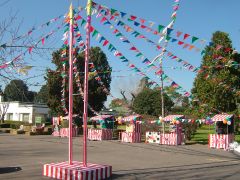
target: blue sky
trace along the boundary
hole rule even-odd
[[[194,0],[190,1],[184,0],[180,0],[180,7],[177,15],[177,19],[174,25],[174,29],[199,37],[208,41],[211,40],[212,33],[218,30],[228,32],[233,42],[233,47],[240,50],[240,30],[239,13],[240,1],[236,0]],[[18,12],[18,21],[22,21],[20,30],[20,34],[26,32],[34,26],[38,26],[48,21],[53,18],[63,14],[67,12],[70,2],[73,2],[74,6],[85,6],[86,1],[74,0],[41,0],[37,1],[31,0],[8,0],[10,1],[0,0],[0,10],[1,12],[0,21],[7,17],[10,11],[14,12]],[[151,20],[159,24],[167,25],[171,21],[172,7],[174,0],[123,0],[119,1],[113,0],[94,0],[96,2],[121,11],[149,20]],[[133,73],[125,64],[121,62],[104,48],[103,48],[114,71],[121,70],[125,70],[117,73],[112,73],[113,77],[111,87],[111,92],[115,97],[119,97],[120,88],[127,92],[134,91],[138,84],[138,80],[142,77]],[[195,74],[186,70],[174,70],[168,67],[182,67],[182,65],[169,59],[164,59],[163,64],[165,73],[185,89],[190,92]],[[112,31],[106,26],[101,25],[97,19],[93,15],[93,25],[97,29],[129,59],[137,66],[141,68],[146,67],[126,46],[112,35]],[[167,49],[175,54],[179,57],[189,62],[195,66],[199,66],[201,62],[201,56],[198,52],[186,50],[175,43],[169,43]],[[43,73],[44,67],[52,67],[51,62],[51,52],[42,57],[36,55],[26,56],[25,60],[28,64],[32,64],[38,67],[32,69],[29,73],[29,78],[33,75],[39,75]],[[134,45],[143,52],[146,57],[153,59],[159,53],[148,44],[134,38],[123,30],[119,29]],[[45,47],[60,47],[62,43],[61,38],[64,30],[60,30],[58,33],[54,34],[52,38],[46,41]],[[50,31],[54,25],[33,34],[35,40],[41,35]],[[37,82],[40,84],[44,84],[43,76],[29,80],[29,82]],[[156,81],[160,80],[154,76],[152,71],[147,74]],[[39,86],[33,86],[29,88],[38,92]],[[153,39],[157,42],[157,38],[153,36],[147,36]],[[99,44],[92,40],[91,43],[94,46]],[[199,47],[205,47],[200,44],[195,43]],[[145,36],[149,34],[141,31]],[[128,76],[119,78],[114,76]],[[84,34],[83,29],[81,30]]]

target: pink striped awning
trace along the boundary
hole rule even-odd
[[[169,115],[165,117],[164,120],[165,121],[171,121],[175,119],[176,118],[184,118],[184,115]]]
[[[215,115],[212,119],[214,121],[222,121],[227,118],[231,118],[234,116],[231,114],[219,114]]]
[[[104,120],[108,118],[112,118],[114,116],[112,115],[98,115],[100,116],[95,116],[91,118],[90,119],[90,120],[95,121]]]
[[[137,121],[141,120],[142,116],[138,114],[134,114],[136,115],[131,115],[123,118],[122,121],[132,121],[139,120]]]

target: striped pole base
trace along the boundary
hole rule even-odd
[[[112,166],[88,163],[87,167],[83,167],[83,163],[81,162],[73,161],[73,165],[69,165],[68,162],[64,162],[56,163],[45,164],[43,167],[43,176],[46,176],[51,178],[69,180],[100,180],[110,178],[112,175]]]

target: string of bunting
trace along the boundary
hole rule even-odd
[[[148,21],[138,17],[134,15],[128,15],[127,13],[123,12],[117,10],[112,8],[108,8],[105,6],[99,5],[101,4],[94,3],[94,7],[97,11],[99,13],[104,12],[106,16],[107,15],[111,16],[111,19],[113,19],[117,17],[127,20],[129,22],[133,23],[133,25],[146,31],[147,32],[157,36],[163,37],[165,36],[167,40],[173,43],[176,43],[186,49],[189,48],[189,50],[195,49],[197,53],[198,51],[199,53],[201,49],[192,44],[197,40],[194,39],[190,44],[183,41],[184,40],[186,40],[188,36],[186,34],[186,38],[185,35],[183,40],[182,40],[180,40],[176,38],[172,38],[170,35],[170,34],[173,30],[167,26],[159,25],[159,26],[158,30],[153,29],[152,27],[155,23],[152,21],[151,20],[149,25],[146,25],[145,22],[149,22]],[[171,17],[176,19],[176,17],[175,10]],[[178,31],[177,36],[178,37],[183,33]],[[178,11],[179,3],[178,1],[176,4],[178,6],[174,7],[177,8]],[[131,26],[127,29],[131,30]]]
[[[28,49],[27,49],[23,52],[21,53],[17,56],[11,60],[0,65],[0,69],[4,69],[11,65],[12,66],[14,66],[14,62],[15,63],[21,59],[21,58],[27,54],[27,53],[32,54],[33,49],[40,43],[42,43],[42,45],[46,44],[44,43],[46,39],[47,39],[59,30],[62,26],[63,25],[59,25],[58,27],[48,33],[44,36],[43,36],[35,43],[33,44],[35,45],[30,45]]]
[[[113,20],[117,25],[118,26],[123,27],[123,28],[127,33],[131,33],[132,36],[139,39],[143,40],[152,45],[157,48],[155,49],[158,50],[163,50],[164,53],[167,52],[167,56],[173,60],[174,60],[179,63],[183,64],[183,67],[188,70],[194,72],[198,72],[199,70],[199,69],[188,62],[176,56],[176,55],[169,51],[165,48],[162,47],[158,44],[148,38],[135,30],[123,22],[116,18],[110,18],[110,20]],[[100,15],[98,15],[97,18],[101,16],[103,16],[100,22],[104,25],[110,25],[110,29],[112,26],[112,25],[108,18],[102,14]],[[116,37],[119,37],[119,39],[126,43],[129,43],[129,41],[124,37],[122,33],[121,33],[117,30],[115,30],[115,33],[114,33]],[[130,50],[134,50],[134,45],[133,48]]]
[[[90,70],[89,75],[90,77],[94,77],[97,82],[102,86],[104,92],[111,96],[111,97],[115,98],[108,90],[104,84],[100,76],[99,75],[98,71],[97,71],[93,62],[90,62],[89,64],[89,68]],[[77,42],[79,42],[80,50],[81,51],[83,51],[85,48],[86,47],[81,35],[80,30],[79,30],[77,22],[74,25],[74,32],[78,33],[77,34],[76,39],[77,37]],[[81,86],[80,81],[80,77],[79,72],[76,71],[77,69],[76,65],[75,67],[75,71],[74,71],[79,78],[76,80],[78,85],[79,88]],[[76,21],[82,18],[81,17],[80,15],[76,15],[78,16],[76,17],[75,18]],[[79,90],[80,93],[84,92],[82,90],[82,92]],[[75,59],[74,63],[74,65],[76,61]],[[110,72],[112,71],[107,71]]]
[[[144,60],[141,62],[145,64],[150,68],[157,69],[159,68],[154,65],[155,64],[151,64],[150,60],[143,55],[143,53],[142,53],[124,36],[123,35],[118,29],[115,29],[113,25],[108,21],[110,24],[110,29],[114,29],[113,32],[115,34],[117,34],[116,37],[120,36],[121,38],[119,39],[123,42],[126,42],[132,47],[129,49],[136,53],[136,57],[141,58],[139,59]],[[191,95],[190,93],[185,90],[179,85],[165,74],[164,75],[162,70],[157,70],[155,74],[158,76],[162,74],[163,74],[163,80],[165,80],[168,82],[170,82],[172,87],[184,93],[184,96],[190,97]],[[110,47],[110,50],[112,45],[111,43],[110,45],[109,42],[105,37],[101,36],[97,30],[92,27],[90,28],[92,29],[91,31],[93,35],[91,36],[97,36],[97,39],[101,39],[99,41],[99,43],[102,43],[103,41],[103,46],[106,46],[108,43]],[[140,70],[138,69],[135,71],[137,72]],[[107,17],[106,20],[108,20]]]
[[[56,22],[63,17],[65,16],[63,15],[61,15],[57,17],[50,20],[45,23],[41,24],[41,25],[36,27],[34,26],[24,34],[12,39],[11,41],[4,43],[0,45],[0,48],[6,49],[6,48],[8,45],[10,43],[14,41],[15,41],[19,40],[28,36],[31,36],[32,35],[34,31],[39,30]]]
[[[234,51],[234,49],[227,47],[222,46],[224,45],[218,44],[214,44],[213,42],[202,39],[196,36],[191,35],[191,34],[176,30],[171,28],[167,28],[167,36],[166,38],[171,42],[176,42],[181,46],[182,44],[183,48],[187,48],[190,50],[195,49],[197,53],[198,52],[202,52],[201,53],[201,55],[206,54],[205,48],[201,51],[201,49],[191,44],[195,44],[195,42],[199,42],[202,45],[206,45],[210,47],[214,47],[217,50],[222,50],[225,52],[229,52]],[[139,28],[144,29],[148,32],[152,32],[154,35],[159,36],[163,36],[162,32],[167,26],[162,25],[158,25],[158,30],[156,30],[152,29],[153,25],[158,24],[152,21],[148,21],[145,19],[138,17],[135,15],[128,15],[128,13],[116,10],[116,9],[106,7],[95,2],[93,2],[93,6],[98,12],[105,11],[106,16],[107,15],[111,15],[111,18],[118,17],[123,18],[121,19],[126,19],[130,22],[133,22],[134,25]],[[177,38],[173,38],[169,35],[173,33],[173,31],[176,37]],[[190,42],[185,44],[184,40],[190,40]],[[182,40],[176,39],[179,38],[182,37]],[[145,23],[147,23],[150,25],[145,25]],[[135,21],[138,20],[140,21]]]
[[[61,102],[62,108],[66,115],[67,113],[68,115],[68,111],[66,107],[66,96],[65,98],[66,92],[66,85],[67,75],[66,66],[68,61],[67,54],[67,49],[69,33],[70,21],[69,16],[67,16],[65,20],[66,24],[65,26],[66,28],[64,31],[63,38],[64,44],[63,44],[61,53],[62,69],[61,75],[62,77],[62,87]],[[76,54],[82,52],[85,48],[85,46],[80,33],[77,23],[74,23],[73,26],[74,33],[73,40],[74,49],[73,47],[74,54],[75,58],[74,56],[73,65],[73,70],[74,78],[75,78],[78,89],[79,94],[83,97],[83,92],[82,87],[80,81],[80,74],[77,70],[77,66],[76,61],[77,61]],[[88,107],[94,114],[99,115],[97,111],[95,111],[88,103]],[[74,20],[78,20],[78,16],[74,16]],[[76,47],[76,43],[77,41],[78,45],[79,48],[77,48]],[[75,10],[74,13],[75,14],[76,14]],[[77,50],[78,49],[78,53]]]
[[[108,44],[108,51],[109,51],[114,54],[114,56],[118,57],[122,62],[124,62],[128,63],[127,66],[140,75],[145,77],[147,79],[152,79],[150,78],[138,68],[130,61],[118,50],[117,51],[116,47],[112,44],[103,36],[92,26],[91,25],[90,32],[92,33],[92,37],[95,37],[95,40],[104,47]],[[190,93],[186,91],[176,83],[172,80],[165,74],[163,74],[164,80],[170,81],[171,82],[171,86],[183,92],[184,92],[184,96],[190,97],[191,95]],[[85,26],[86,29],[86,20],[81,17],[82,19],[80,23],[81,23],[81,26]],[[159,85],[157,82],[153,81],[151,81],[152,84],[156,84]],[[150,65],[149,68],[153,66],[155,65]],[[155,67],[157,68],[156,65]]]

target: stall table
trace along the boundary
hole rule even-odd
[[[140,143],[141,141],[141,121],[142,117],[139,115],[133,115],[126,117],[122,119],[122,121],[127,122],[126,129],[126,131],[125,132],[121,132],[121,142],[136,143]]]
[[[68,137],[69,133],[69,128],[60,128],[60,130],[59,131],[55,131],[51,134],[54,136],[63,137]],[[78,135],[78,128],[72,128],[72,136],[75,137]]]
[[[91,128],[93,129],[88,129],[88,139],[91,140],[101,141],[104,140],[112,140],[113,134],[113,133],[112,129],[95,129]]]

